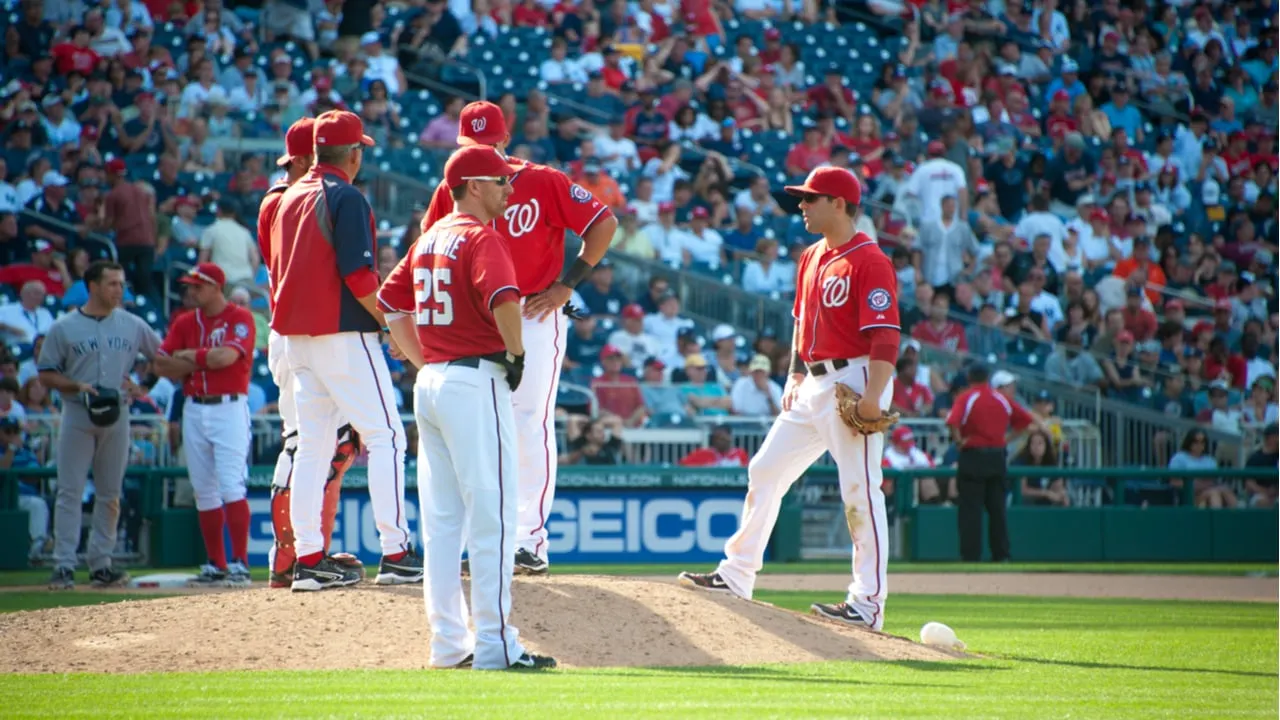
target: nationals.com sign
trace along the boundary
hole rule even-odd
[[[742,491],[624,491],[590,492],[565,490],[556,497],[547,525],[552,563],[599,563],[716,562],[722,557],[724,544],[739,526],[743,502]],[[330,552],[352,552],[367,565],[375,565],[382,555],[367,489],[344,490]],[[265,566],[272,541],[269,493],[251,489],[249,499],[252,515],[249,562],[254,566]],[[416,491],[406,493],[406,515],[411,530],[417,537],[419,520]]]

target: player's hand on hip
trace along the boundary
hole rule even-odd
[[[540,322],[553,313],[558,312],[572,298],[572,289],[557,280],[545,291],[528,297],[523,308],[523,317],[534,319]]]
[[[509,388],[512,392],[516,391],[521,382],[524,370],[525,355],[517,355],[507,352],[503,361],[503,364],[506,371],[506,378]]]
[[[790,411],[798,394],[799,388],[805,376],[802,374],[792,374],[789,378],[783,392],[782,401],[782,407],[783,411]]]

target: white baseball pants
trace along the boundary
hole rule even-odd
[[[545,559],[549,556],[546,523],[553,503],[557,476],[558,451],[555,429],[555,407],[567,336],[567,315],[558,310],[541,322],[525,318],[522,329],[525,352],[525,368],[521,383],[512,397],[516,424],[516,439],[519,456],[519,511],[516,548],[527,550]]]
[[[524,651],[518,640],[518,632],[509,622],[517,509],[515,420],[504,370],[496,363],[481,360],[476,368],[439,363],[422,367],[413,390],[419,435],[418,487],[424,548],[424,600],[432,637],[429,663],[436,667],[454,665],[474,651],[474,669],[507,669]],[[465,540],[471,572],[471,612],[475,628],[474,637],[468,629],[468,614],[460,577],[460,560]]]
[[[406,436],[395,401],[391,378],[377,334],[348,332],[322,336],[284,336],[285,358],[292,373],[298,428],[298,440],[289,510],[295,534],[295,550],[299,557],[323,551],[321,524],[324,484],[333,454],[334,438],[343,417],[359,432],[368,452],[368,479],[370,496],[383,554],[397,554],[411,545],[404,509],[404,484]]]
[[[198,511],[214,510],[225,505],[245,499],[251,434],[247,395],[214,405],[197,404],[188,399],[183,406],[182,440],[184,456]]]
[[[882,483],[883,434],[855,437],[839,416],[833,384],[841,381],[860,393],[865,392],[868,362],[865,357],[850,361],[847,367],[818,377],[807,376],[791,409],[779,415],[749,466],[749,486],[740,528],[725,544],[726,557],[717,570],[728,586],[738,595],[751,599],[757,573],[762,568],[765,549],[777,519],[784,495],[805,470],[829,450],[836,463],[843,502],[850,519],[850,531],[853,541],[852,578],[845,600],[872,621],[874,629],[882,629],[887,588],[888,532]],[[889,409],[894,386],[891,380],[880,399],[881,409]]]

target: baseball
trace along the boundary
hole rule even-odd
[[[958,639],[954,631],[947,625],[936,622],[929,622],[924,625],[920,632],[921,642],[928,645],[954,650],[964,650],[966,645]]]

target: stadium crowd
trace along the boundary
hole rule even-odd
[[[236,140],[276,139],[294,119],[342,106],[357,111],[380,146],[368,172],[429,179],[453,146],[472,67],[484,72],[512,131],[511,154],[562,168],[622,218],[611,255],[579,290],[574,302],[588,311],[567,337],[561,410],[568,419],[561,463],[634,461],[620,437],[627,428],[715,425],[710,445],[684,459],[688,464],[746,464],[729,420],[778,414],[789,328],[738,327],[683,312],[674,273],[687,273],[786,303],[793,295],[796,251],[811,241],[780,185],[825,163],[848,168],[865,183],[863,230],[876,235],[898,269],[904,340],[894,404],[906,417],[940,418],[963,386],[963,362],[980,360],[1262,443],[1247,449],[1248,463],[1276,467],[1277,280],[1277,16],[1274,2],[1221,3],[1024,0],[732,0],[562,0],[261,1],[19,0],[7,6],[0,104],[0,336],[0,416],[8,466],[49,462],[39,420],[59,410],[35,374],[32,358],[53,317],[85,302],[84,268],[113,245],[131,281],[127,305],[163,332],[183,303],[170,296],[175,270],[206,258],[224,267],[236,302],[255,311],[265,345],[265,278],[252,233],[258,200],[278,175],[267,152],[241,151]],[[133,412],[166,416],[168,427],[137,423],[135,461],[152,462],[180,433],[182,393],[138,364]],[[1229,459],[1195,432],[1149,438],[1160,464],[1207,469]],[[1274,503],[1276,488],[1207,482],[1197,501],[1221,505]],[[1030,464],[1056,464],[1069,455],[1059,438],[1031,435],[1011,449]],[[416,215],[385,231],[378,265],[389,271],[416,231]],[[255,413],[271,414],[276,392],[262,361],[250,400]],[[1059,482],[1024,486],[1028,500],[1061,504],[1066,490]],[[634,284],[614,276],[623,266],[662,269]],[[412,372],[392,360],[403,403]]]

